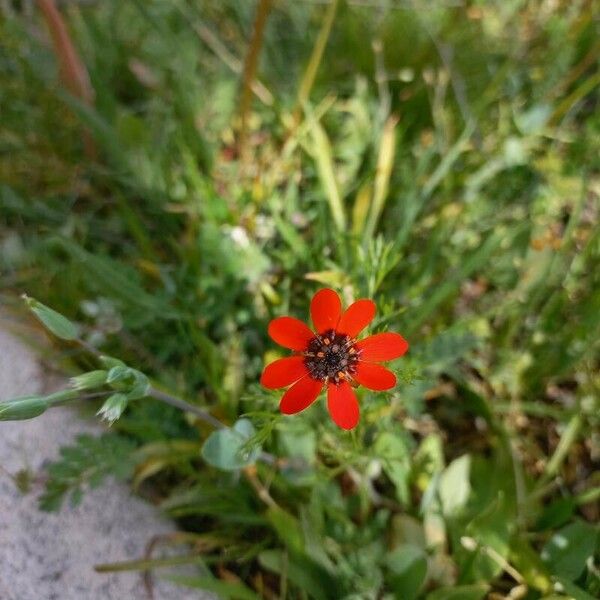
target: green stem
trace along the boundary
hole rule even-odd
[[[186,564],[203,563],[205,559],[201,556],[195,555],[189,556],[179,556],[156,559],[146,559],[96,565],[93,569],[99,573],[133,571],[145,571],[160,567],[166,567]]]
[[[317,38],[305,72],[302,79],[298,93],[295,112],[295,120],[299,122],[301,112],[308,100],[327,44],[335,17],[338,5],[338,0],[333,0],[329,6],[325,15],[322,26]]]
[[[556,475],[574,443],[577,439],[582,425],[582,417],[578,414],[574,414],[562,435],[557,447],[549,462],[547,463],[544,476],[541,481],[546,482]]]

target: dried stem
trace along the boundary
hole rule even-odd
[[[89,106],[94,106],[94,91],[91,84],[88,72],[74,45],[64,20],[54,1],[55,0],[38,0],[39,6],[51,36],[55,54],[59,64],[63,83],[70,93]],[[96,158],[96,149],[90,133],[86,128],[83,134],[85,151],[88,158],[92,159]]]
[[[255,18],[252,36],[245,59],[243,71],[243,83],[240,107],[241,126],[239,142],[239,149],[241,158],[243,164],[247,164],[249,158],[247,144],[248,130],[248,118],[251,106],[252,94],[252,85],[255,79],[259,56],[264,36],[264,31],[273,0],[259,0]]]

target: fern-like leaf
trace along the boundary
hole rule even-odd
[[[68,494],[72,506],[79,504],[86,489],[92,489],[98,486],[109,474],[119,479],[126,479],[131,476],[135,463],[133,457],[133,452],[136,447],[134,442],[115,433],[108,433],[97,437],[87,434],[78,436],[74,444],[70,446],[62,447],[60,451],[60,458],[47,468],[48,478],[45,491],[40,498],[39,503],[41,509],[47,511],[55,511],[59,509]]]

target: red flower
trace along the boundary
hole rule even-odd
[[[268,389],[276,389],[292,385],[281,398],[280,409],[283,414],[295,414],[305,409],[313,403],[325,385],[327,389],[327,404],[330,415],[336,424],[343,429],[353,429],[359,421],[359,405],[352,387],[362,385],[373,390],[385,390],[395,387],[396,375],[377,363],[395,359],[405,354],[408,349],[408,343],[401,335],[394,333],[378,333],[357,342],[356,337],[374,318],[376,310],[375,303],[367,299],[357,300],[343,312],[340,299],[337,293],[330,289],[322,289],[315,294],[311,302],[310,310],[316,334],[298,319],[286,316],[274,319],[269,325],[268,332],[272,339],[281,346],[295,351],[294,355],[273,362],[265,367],[261,377],[261,384]]]

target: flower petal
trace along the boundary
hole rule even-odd
[[[309,376],[305,376],[297,382],[290,388],[286,392],[283,396],[280,403],[280,411],[285,414],[295,414],[305,409],[312,404],[319,394],[323,386],[323,382],[315,379]]]
[[[352,375],[356,381],[367,388],[374,390],[385,390],[393,388],[396,384],[396,376],[390,371],[384,367],[377,364],[360,361],[357,364],[356,372]]]
[[[360,415],[360,410],[356,396],[350,385],[345,382],[338,384],[331,384],[328,386],[327,399],[328,410],[333,420],[340,428],[348,430],[353,429],[358,423]]]
[[[305,323],[295,318],[287,316],[282,316],[271,321],[268,327],[268,332],[270,336],[275,342],[284,347],[290,349],[300,351],[306,350],[310,341],[316,336],[308,327]]]
[[[337,331],[348,335],[353,338],[357,336],[374,318],[376,311],[376,306],[373,301],[366,299],[360,299],[349,306],[343,314],[337,326]]]
[[[310,308],[313,324],[315,329],[318,333],[322,333],[330,329],[335,329],[339,321],[341,313],[341,302],[339,296],[334,290],[326,288],[320,290],[313,296]]]
[[[290,356],[292,357],[283,358],[275,361],[266,366],[261,376],[260,383],[265,387],[269,389],[275,389],[288,386],[308,374],[307,370],[304,363],[304,357],[300,356]]]
[[[396,333],[386,332],[370,336],[360,341],[356,345],[357,349],[361,350],[360,360],[371,362],[378,362],[396,359],[405,354],[409,346],[407,341],[400,335]]]

